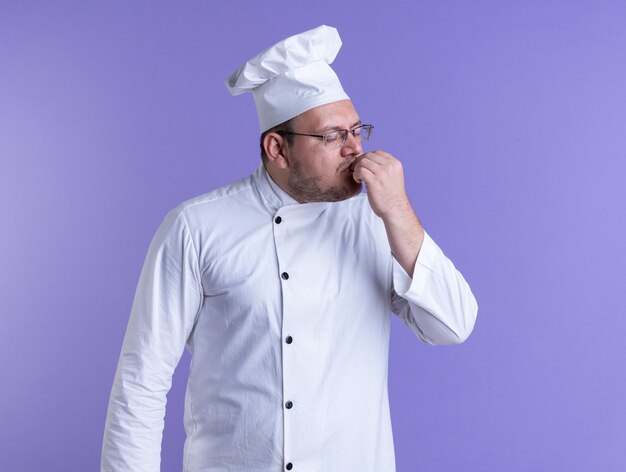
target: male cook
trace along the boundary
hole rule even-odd
[[[473,329],[478,306],[465,280],[420,225],[405,192],[401,162],[384,151],[364,152],[363,146],[374,126],[363,122],[330,66],[342,44],[335,28],[321,26],[278,42],[238,68],[226,83],[233,95],[249,91],[254,94],[261,131],[262,161],[254,175],[181,204],[167,215],[151,243],[140,277],[110,399],[102,456],[102,471],[158,471],[166,400],[173,372],[185,347],[193,354],[185,401],[184,471],[330,472],[334,471],[385,472],[396,470],[387,389],[387,371],[391,310],[398,315],[421,340],[431,344],[463,343]]]

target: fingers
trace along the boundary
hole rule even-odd
[[[372,157],[367,157],[360,159],[356,164],[353,171],[353,176],[357,182],[361,182],[363,179],[367,183],[373,178],[386,174],[386,169],[388,169],[389,165],[384,159],[377,156]]]
[[[374,175],[384,172],[394,172],[400,163],[390,154],[384,151],[376,150],[378,151],[368,152],[358,157],[356,162],[353,165],[353,171],[355,179],[358,183],[363,178],[359,175],[360,169],[367,169]]]
[[[366,153],[363,154],[364,158],[366,156],[371,158],[374,159],[381,160],[379,159],[390,160],[396,160],[395,157],[390,154],[389,153],[382,150],[376,150],[374,151],[370,151]]]
[[[390,179],[395,180],[394,175],[402,177],[402,165],[393,155],[381,150],[376,150],[365,153],[359,156],[352,167],[354,180],[360,184],[364,180],[366,185],[371,182],[378,176],[386,180]]]
[[[364,182],[370,206],[377,215],[382,217],[390,215],[405,205],[408,201],[404,187],[404,179],[402,165],[400,161],[387,152],[379,150],[363,154],[354,162],[353,177],[359,183]]]
[[[389,160],[394,158],[389,154],[382,151],[372,151],[364,154],[360,156],[359,161],[368,160],[377,163],[381,165],[385,164]]]
[[[362,166],[354,169],[353,176],[354,180],[358,183],[360,183],[364,180],[367,185],[367,183],[371,178],[375,177],[375,173],[371,170],[365,167]]]

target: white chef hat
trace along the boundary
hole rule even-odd
[[[226,85],[233,96],[252,91],[255,100],[261,133],[314,107],[349,98],[343,89],[337,76],[329,65],[333,62],[342,44],[339,34],[335,28],[324,25],[287,38],[264,50],[242,65],[227,79]]]

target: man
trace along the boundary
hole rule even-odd
[[[252,176],[182,204],[170,212],[154,237],[140,278],[110,400],[103,450],[102,471],[158,471],[165,402],[174,370],[186,345],[192,356],[185,406],[184,471],[393,471],[395,467],[387,389],[387,365],[391,310],[398,314],[420,339],[431,344],[462,343],[473,329],[478,305],[465,281],[422,228],[406,196],[401,163],[385,151],[362,152],[373,126],[363,123],[330,66],[342,44],[335,29],[323,26],[277,43],[240,67],[227,82],[232,94],[253,91],[261,127],[262,164]],[[364,183],[368,194],[359,193]]]

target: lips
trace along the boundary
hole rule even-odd
[[[357,163],[358,163],[359,157],[355,157],[348,163],[343,165],[338,168],[338,172],[341,174],[352,174]]]
[[[348,168],[350,172],[354,172],[355,167],[358,162],[359,158],[360,157],[355,157],[353,161],[349,164],[347,168]]]

